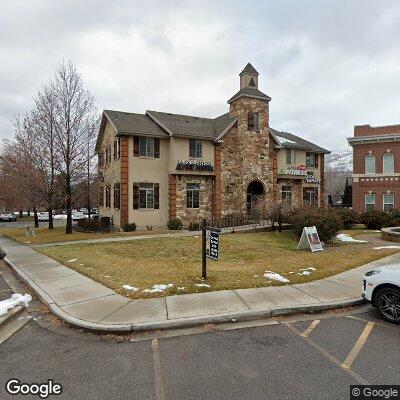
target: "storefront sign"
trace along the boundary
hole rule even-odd
[[[315,175],[310,174],[308,175],[307,176],[305,180],[307,183],[311,183],[318,184],[320,183],[319,178],[318,180],[316,176],[315,178]]]
[[[287,168],[286,174],[288,175],[303,176],[307,176],[307,173],[306,166],[302,165],[300,165],[296,167],[291,167]]]
[[[207,230],[206,256],[213,260],[218,261],[219,249],[219,233],[214,231]]]
[[[298,244],[298,249],[311,249],[312,252],[320,251],[324,251],[321,243],[319,237],[317,230],[315,226],[311,226],[313,227],[304,227],[302,233],[300,240]]]
[[[189,161],[179,160],[176,167],[177,170],[201,171],[205,171],[210,172],[214,171],[214,168],[211,162],[197,161]]]

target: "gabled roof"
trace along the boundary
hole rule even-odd
[[[240,74],[238,75],[249,74],[256,75],[258,76],[259,74],[255,69],[250,63],[247,63],[247,64]]]
[[[274,129],[270,128],[270,132],[278,139],[280,143],[283,148],[291,148],[296,149],[307,150],[318,153],[328,154],[331,152],[327,150],[308,141],[290,133],[286,132],[281,132]]]
[[[249,87],[245,87],[238,92],[232,97],[228,100],[228,104],[239,98],[243,97],[247,97],[264,100],[269,101],[272,99],[267,95],[258,90],[259,89]]]

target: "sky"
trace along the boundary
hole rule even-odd
[[[111,1],[79,0],[14,0],[2,3],[0,21],[0,139],[13,137],[12,119],[18,114],[29,112],[38,89],[48,82],[58,65],[64,60],[74,60],[83,78],[85,85],[95,96],[98,109],[111,109],[141,113],[152,110],[208,117],[215,117],[229,111],[227,100],[239,90],[239,73],[249,61],[259,72],[259,89],[270,96],[270,124],[273,128],[293,133],[331,150],[347,147],[346,138],[352,136],[354,125],[381,125],[400,124],[400,1],[355,0],[201,1],[151,1],[115,0]]]

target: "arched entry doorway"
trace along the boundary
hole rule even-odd
[[[247,192],[247,213],[255,217],[258,216],[262,216],[263,212],[264,204],[264,200],[265,196],[263,184],[259,181],[253,181],[248,185]]]

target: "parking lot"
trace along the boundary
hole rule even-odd
[[[0,222],[0,234],[2,228],[22,228],[28,226],[34,226],[34,221],[32,220],[20,220],[16,219],[18,220],[13,222],[9,222],[3,221],[5,222]],[[66,220],[54,220],[53,223],[55,227],[59,226],[63,226],[66,224]],[[39,221],[39,226],[44,226],[44,227],[48,226],[48,222],[46,221]]]

